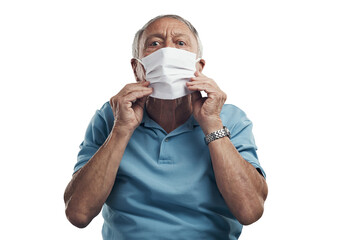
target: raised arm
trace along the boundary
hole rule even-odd
[[[263,176],[249,163],[243,158],[229,139],[226,137],[211,142],[208,144],[217,186],[224,199],[232,213],[238,220],[241,224],[246,225],[250,224],[258,220],[262,215],[264,207],[264,202],[268,194],[268,190],[266,182]],[[198,72],[197,71],[196,75],[187,85],[190,90],[195,91],[192,96],[193,106],[193,113],[195,118],[199,123],[205,135],[223,128],[220,116],[221,109],[226,99],[226,95],[217,85],[213,80]],[[199,91],[205,91],[208,97],[202,98]]]
[[[110,103],[115,118],[114,125],[109,135],[104,143],[92,157],[79,171],[74,174],[65,191],[64,196],[66,210],[66,215],[70,222],[74,225],[81,228],[86,227],[91,221],[100,211],[103,205],[113,188],[117,172],[126,147],[134,130],[141,122],[143,115],[143,110],[146,96],[151,95],[152,89],[148,88],[149,82],[140,82],[126,85],[117,95],[111,98]]]

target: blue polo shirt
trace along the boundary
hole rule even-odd
[[[120,165],[113,188],[103,207],[104,224],[102,230],[103,239],[129,240],[166,239],[237,239],[241,233],[242,227],[229,210],[217,187],[208,148],[204,141],[204,135],[197,121],[192,116],[182,125],[173,131],[168,133],[147,115],[145,110],[142,122],[135,130],[127,146]],[[256,147],[252,131],[252,123],[243,111],[232,105],[224,104],[221,114],[223,125],[227,126],[231,133],[231,140],[244,159],[250,163],[265,176],[264,172],[259,163],[256,153]],[[87,129],[84,140],[80,146],[75,172],[85,165],[107,138],[113,126],[114,119],[112,110],[108,101],[93,117]]]

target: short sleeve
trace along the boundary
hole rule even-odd
[[[112,111],[109,103],[105,103],[101,109],[96,111],[89,124],[87,128],[83,142],[79,145],[80,150],[77,157],[77,162],[74,168],[74,173],[76,172],[85,165],[98,150],[105,141],[109,134],[112,128],[113,124],[113,120]]]
[[[248,119],[246,115],[242,110],[238,108],[233,105],[225,105],[222,111],[221,116],[224,126],[225,124],[230,131],[231,135],[231,141],[236,148],[240,154],[245,160],[251,164],[266,178],[266,175],[258,160],[257,149],[253,133],[253,123]]]

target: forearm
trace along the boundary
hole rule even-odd
[[[214,141],[209,144],[209,148],[216,180],[218,188],[232,213],[242,224],[247,225],[257,221],[262,215],[264,202],[267,196],[268,191],[266,182],[259,172],[249,163],[245,161],[227,137],[225,137]]]
[[[109,195],[114,184],[117,172],[126,147],[132,133],[121,131],[117,128],[113,128],[105,142],[90,160],[75,174],[65,190],[64,199],[66,206],[66,214],[71,223],[79,227],[85,227],[100,211],[102,206]]]

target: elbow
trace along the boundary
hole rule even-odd
[[[252,200],[247,204],[246,203],[246,207],[241,207],[236,217],[239,222],[243,225],[249,225],[259,220],[262,216],[264,212],[264,204],[267,198],[268,194],[268,187],[265,181],[262,182],[265,183],[261,186],[263,186],[260,194],[254,199],[256,199],[254,204]]]
[[[263,204],[262,206],[257,207],[254,209],[250,209],[243,211],[240,212],[236,217],[239,222],[240,223],[246,226],[252,224],[257,221],[262,217],[264,210]]]
[[[71,182],[67,187],[64,194],[65,212],[65,214],[70,223],[79,228],[84,228],[91,222],[92,218],[92,217],[89,216],[88,211],[84,211],[86,210],[81,203],[74,198],[71,191],[70,192],[71,186]]]
[[[92,219],[86,214],[84,214],[73,209],[71,209],[68,205],[65,210],[65,212],[66,216],[70,223],[79,228],[85,228],[90,223]]]
[[[247,201],[236,209],[237,210],[234,215],[235,215],[236,219],[243,225],[248,225],[252,224],[257,221],[261,218],[264,212],[264,204],[267,198],[268,194],[268,186],[264,178],[261,178],[263,183],[262,185],[261,183],[261,191],[258,192],[260,193],[254,196],[255,197],[250,197],[248,201]]]
[[[266,199],[267,195],[267,190],[264,194],[256,199],[256,200],[254,204],[252,200],[244,206],[241,206],[239,210],[236,213],[236,217],[239,222],[243,225],[249,225],[259,220],[262,216],[264,212],[264,203]]]

